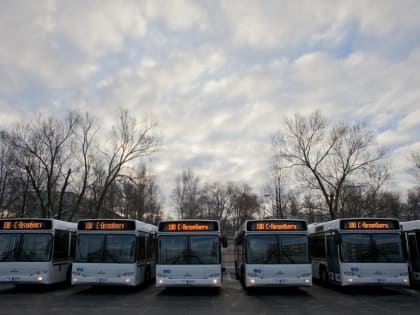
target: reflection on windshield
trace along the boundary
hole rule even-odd
[[[307,264],[310,262],[308,250],[308,244],[307,237],[303,235],[249,235],[247,238],[247,263],[252,264]]]
[[[134,235],[115,235],[94,234],[90,235],[78,235],[76,254],[75,262],[93,262],[98,263],[102,262],[109,263],[131,263],[135,261],[136,240]]]
[[[160,264],[175,264],[179,265],[192,264],[220,264],[220,252],[219,237],[215,235],[203,236],[181,236],[161,236],[159,239],[159,255],[158,259]]]
[[[341,237],[341,256],[343,262],[403,262],[403,258],[400,235],[396,234],[343,234]]]
[[[34,234],[0,234],[0,261],[17,261],[40,262],[45,262],[51,260],[52,240],[52,234]]]

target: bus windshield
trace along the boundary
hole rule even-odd
[[[366,233],[362,234],[341,234],[341,258],[343,262],[404,262],[400,236],[399,234],[369,234]]]
[[[205,265],[212,264],[220,264],[220,252],[219,237],[215,235],[199,235],[183,236],[179,235],[175,236],[174,235],[168,236],[164,235],[159,237],[159,264],[180,265],[190,265],[201,264]]]
[[[39,262],[46,262],[51,259],[52,243],[52,234],[36,234],[32,233],[28,234],[22,234],[0,234],[0,261],[16,261]]]
[[[133,263],[136,259],[135,252],[136,254],[136,240],[135,235],[119,235],[92,234],[88,235],[79,235],[77,242],[77,249],[75,261],[77,262],[108,263]]]
[[[268,235],[249,235],[247,238],[247,264],[306,264],[310,263],[308,248],[308,241],[306,235],[275,235],[272,234]]]

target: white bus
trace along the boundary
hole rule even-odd
[[[309,252],[307,223],[303,220],[273,219],[265,219],[261,220],[247,220],[235,234],[235,270],[237,278],[241,280],[245,288],[261,286],[312,286],[311,264]]]
[[[403,230],[405,243],[408,256],[408,265],[409,269],[410,283],[418,285],[420,282],[420,220],[413,220],[415,221],[402,222],[401,225]]]
[[[26,218],[20,219],[0,219],[0,283],[17,284],[52,284],[67,281],[70,285],[71,270],[74,240],[77,224],[53,219]]]
[[[142,283],[149,283],[155,274],[155,239],[157,230],[156,226],[135,220],[125,219],[91,219],[78,221],[77,232],[76,252],[73,265],[72,280],[72,285],[113,285],[136,286]]]
[[[330,283],[342,286],[361,285],[384,285],[409,286],[408,270],[403,247],[401,230],[398,220],[385,218],[350,218],[348,219],[339,219],[322,223],[309,224],[309,228],[312,257],[312,273],[314,278],[320,279],[323,284]]]
[[[176,221],[163,221],[159,223],[156,275],[156,287],[188,286],[217,287],[222,287],[222,269],[221,244],[226,247],[226,239],[221,236],[219,222],[215,220],[180,220]]]

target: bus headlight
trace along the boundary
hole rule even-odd
[[[46,271],[39,271],[35,274],[37,274],[37,280],[41,282],[42,281],[43,281],[46,276],[48,272]]]
[[[255,285],[256,281],[255,279],[250,279],[250,283],[251,285]]]
[[[218,283],[218,279],[213,279],[212,282],[213,285],[217,285]]]

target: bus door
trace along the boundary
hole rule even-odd
[[[420,281],[420,255],[419,257],[420,249],[420,245],[418,241],[420,240],[420,232],[410,232],[412,233],[407,233],[407,241],[409,254],[409,258],[408,260],[410,268],[410,275],[414,281]]]
[[[338,246],[339,242],[339,238],[336,232],[332,231],[332,232],[327,233],[327,237],[326,240],[327,244],[326,249],[327,254],[328,274],[329,280],[332,281],[341,282],[339,263]]]

